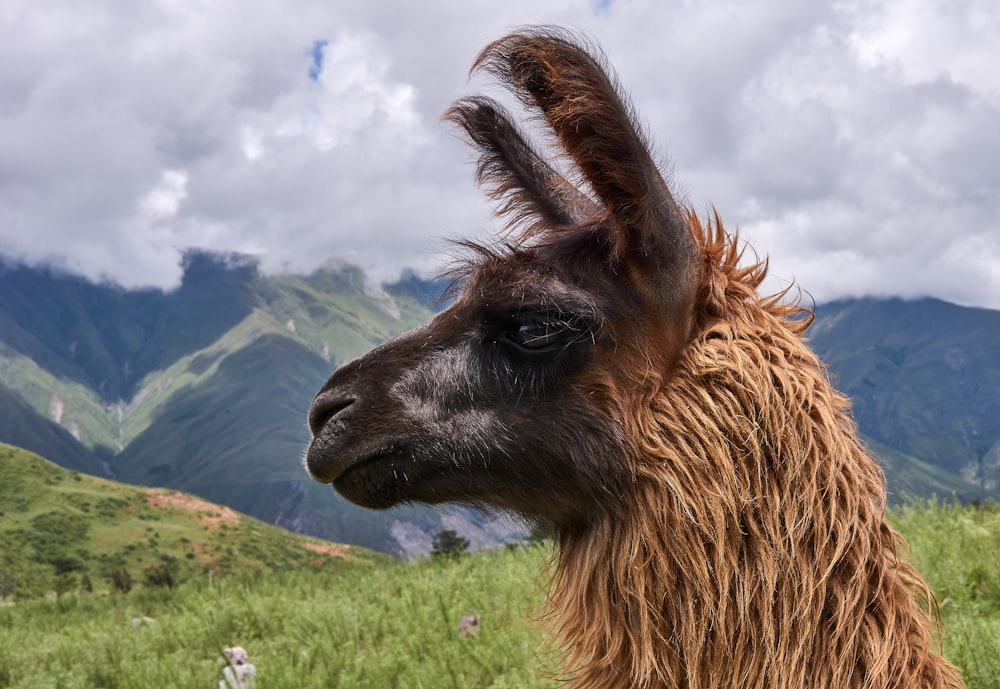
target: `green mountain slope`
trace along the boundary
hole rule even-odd
[[[428,316],[428,283],[410,277],[386,288],[372,289],[359,269],[343,266],[322,270],[308,276],[261,277],[253,263],[238,257],[190,253],[184,257],[184,277],[178,289],[166,293],[155,290],[125,290],[114,285],[90,283],[79,277],[0,263],[0,383],[19,394],[32,408],[67,428],[87,447],[119,452],[147,427],[157,409],[183,385],[197,385],[222,359],[269,332],[297,342],[329,363],[327,372]]]
[[[967,481],[961,476],[878,442],[860,432],[861,439],[872,454],[877,459],[887,478],[890,503],[899,504],[908,502],[911,498],[937,496],[947,498],[954,497],[963,502],[968,502],[982,498],[982,493],[978,487]]]
[[[131,486],[70,471],[24,450],[0,443],[0,586],[5,597],[31,598],[51,590],[72,590],[81,585],[85,574],[96,590],[106,590],[113,569],[124,568],[135,582],[143,582],[145,570],[153,567],[166,568],[177,583],[211,573],[230,574],[268,573],[294,569],[335,567],[345,563],[383,562],[384,557],[359,548],[325,542],[282,530],[189,494],[165,490]]]
[[[1000,312],[962,307],[931,299],[914,301],[865,299],[827,304],[817,308],[817,320],[809,332],[813,348],[834,370],[839,387],[853,399],[855,418],[863,432],[876,442],[963,478],[982,495],[996,495],[1000,481]]]
[[[36,362],[42,368],[57,376],[82,383],[108,401],[131,398],[143,376],[184,355],[209,345],[244,318],[252,310],[256,297],[253,289],[258,278],[256,266],[242,257],[190,252],[184,257],[184,276],[180,287],[169,293],[149,289],[129,291],[111,284],[93,284],[80,277],[20,266],[0,266],[0,341]]]
[[[401,508],[373,519],[372,513],[344,501],[329,489],[309,480],[300,461],[309,436],[304,416],[314,393],[330,373],[330,364],[295,340],[279,334],[266,334],[220,360],[213,374],[198,383],[178,389],[157,411],[149,426],[115,457],[111,465],[119,479],[132,483],[163,486],[189,491],[264,520],[333,540],[361,543],[389,552],[399,549],[389,531],[393,519],[419,520],[425,509]]]
[[[3,441],[37,453],[46,453],[60,458],[60,464],[67,468],[92,474],[102,474],[104,469],[97,456],[79,443],[67,430],[56,423],[40,415],[17,394],[0,383],[0,437]]]

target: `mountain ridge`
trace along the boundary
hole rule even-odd
[[[188,491],[237,508],[263,520],[333,541],[348,542],[399,555],[417,554],[440,528],[463,527],[469,539],[487,546],[522,530],[509,524],[483,532],[483,520],[466,509],[405,506],[378,515],[346,502],[328,487],[311,482],[300,462],[309,436],[305,417],[311,398],[337,365],[364,352],[393,335],[428,318],[442,286],[407,273],[396,283],[373,287],[354,266],[336,264],[307,275],[262,276],[248,259],[197,253],[185,259],[185,278],[175,291],[128,290],[46,270],[9,266],[0,271],[0,385],[5,385],[7,402],[18,408],[18,428],[36,428],[33,434],[11,432],[0,439],[19,438],[30,451],[58,460],[65,455],[73,467],[93,474]],[[103,351],[100,338],[91,338],[86,348],[69,349],[80,331],[52,328],[64,306],[82,304],[105,323],[126,321],[139,302],[148,310],[140,328],[165,339],[154,347],[144,338],[131,338],[133,350],[115,350],[126,337],[112,332]],[[219,327],[214,288],[224,285],[233,310]],[[185,289],[184,304],[210,304],[207,316],[194,307],[191,314],[175,306]],[[41,351],[41,362],[60,359],[54,373],[31,357]],[[114,384],[98,385],[137,360]],[[70,428],[79,446],[67,447],[66,430]],[[45,293],[34,307],[31,295]],[[161,314],[162,323],[148,314]]]

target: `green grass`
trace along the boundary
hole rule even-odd
[[[907,539],[911,552],[911,560],[925,576],[938,602],[943,626],[945,655],[963,669],[970,689],[1000,689],[1000,502],[964,506],[933,501],[927,504],[914,502],[893,511],[891,520]]]
[[[56,601],[39,599],[0,609],[0,687],[137,689],[151,687],[202,689],[216,685],[222,674],[216,660],[225,646],[243,645],[258,670],[258,688],[448,688],[555,687],[556,657],[546,647],[533,617],[543,597],[542,572],[552,552],[544,545],[482,553],[455,560],[332,567],[252,576],[193,580],[174,590],[139,587],[127,595],[66,595]],[[970,689],[1000,688],[1000,506],[991,503],[980,507],[913,503],[892,512],[892,520],[911,544],[913,561],[925,572],[941,604],[945,654],[963,669]],[[459,637],[456,630],[460,616],[475,612],[482,616],[481,633],[475,637]],[[133,627],[133,617],[152,616],[156,623]]]
[[[41,600],[0,609],[0,687],[44,689],[172,687],[198,689],[215,686],[222,674],[216,660],[225,646],[242,645],[258,669],[258,687],[319,688],[400,688],[549,687],[546,654],[539,654],[540,634],[530,619],[542,596],[535,578],[550,553],[542,546],[445,561],[372,567],[350,567],[331,572],[299,572],[247,578],[192,582],[175,591],[141,589],[127,595],[65,597],[56,602]],[[459,637],[456,630],[461,615],[480,613],[482,631],[476,636]],[[157,622],[134,627],[131,620],[144,615]]]

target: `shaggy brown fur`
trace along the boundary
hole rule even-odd
[[[884,478],[876,463],[856,439],[848,400],[831,388],[824,368],[801,338],[811,319],[796,307],[756,295],[766,266],[739,267],[736,239],[725,234],[718,219],[707,229],[692,215],[688,219],[705,255],[705,279],[698,300],[697,335],[686,348],[667,382],[645,372],[642,380],[606,381],[620,389],[610,397],[631,402],[617,412],[639,445],[634,459],[636,483],[622,502],[629,507],[581,533],[563,533],[551,606],[578,687],[792,688],[809,687],[964,687],[956,670],[933,651],[930,595],[919,574],[901,558],[902,540],[886,523]]]
[[[737,241],[714,216],[707,226],[675,200],[598,51],[555,29],[514,33],[488,46],[477,60],[546,121],[590,194],[571,182],[532,148],[499,104],[481,96],[460,101],[448,115],[480,150],[479,178],[516,229],[501,248],[478,247],[460,282],[454,303],[431,321],[340,368],[320,391],[309,413],[313,439],[306,458],[310,473],[358,504],[379,509],[407,501],[484,503],[551,523],[560,545],[549,604],[572,688],[939,689],[963,687],[958,672],[934,651],[929,591],[916,571],[901,558],[902,540],[885,522],[885,484],[880,470],[857,440],[847,400],[832,389],[823,366],[802,341],[811,317],[783,296],[759,297],[765,264],[741,267]]]

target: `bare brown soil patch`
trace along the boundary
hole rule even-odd
[[[201,542],[193,542],[191,545],[196,557],[196,561],[203,566],[211,565],[215,565],[216,555],[214,550],[211,546]]]
[[[240,522],[240,516],[230,508],[214,504],[192,496],[178,493],[171,493],[149,488],[146,491],[148,504],[153,507],[172,508],[201,513],[200,518],[201,523],[214,529],[218,528],[223,524],[236,527]]]
[[[303,542],[302,545],[306,548],[314,552],[325,554],[332,557],[337,557],[346,560],[352,559],[348,552],[348,546],[336,544],[324,544],[309,542]]]

